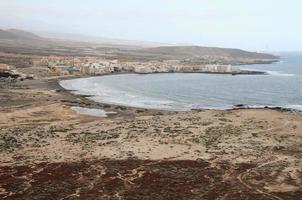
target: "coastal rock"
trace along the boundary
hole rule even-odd
[[[150,68],[146,67],[140,67],[138,68],[134,68],[134,71],[135,73],[144,74],[152,73],[153,72]]]
[[[0,64],[0,78],[3,80],[12,80],[10,79],[17,80],[34,79],[34,75],[29,75],[22,73],[18,71],[13,67],[5,64]]]

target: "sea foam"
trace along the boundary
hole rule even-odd
[[[295,74],[284,73],[279,71],[264,71],[266,72],[270,75],[277,76],[285,76],[290,77],[291,76],[295,76]]]

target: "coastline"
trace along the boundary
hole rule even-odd
[[[146,74],[137,73],[125,72],[121,72],[119,73],[111,73],[99,75],[91,76],[79,76],[63,78],[59,79],[57,82],[61,90],[66,90],[64,91],[70,92],[75,95],[80,95],[81,97],[85,97],[91,101],[98,104],[103,105],[115,107],[123,107],[123,109],[129,109],[151,111],[156,111],[177,112],[189,112],[193,110],[228,110],[249,109],[265,109],[278,110],[282,112],[290,112],[297,113],[301,114],[302,111],[299,109],[288,107],[277,106],[265,105],[259,106],[261,105],[255,106],[257,105],[246,105],[242,104],[236,105],[237,104],[231,105],[227,108],[193,108],[186,110],[161,109],[159,108],[149,108],[139,107],[121,104],[117,104],[110,102],[106,102],[96,101],[92,99],[88,98],[90,97],[94,97],[94,95],[88,95],[74,94],[73,92],[78,90],[70,90],[66,89],[62,86],[61,86],[59,82],[65,80],[77,79],[94,77],[98,77],[120,75],[134,74],[143,75],[148,75]],[[219,73],[197,72],[163,72],[161,73],[147,73],[150,74],[183,74],[181,73],[188,74],[199,74],[197,73],[206,74],[214,74],[229,75],[233,75],[230,73]],[[255,75],[259,75],[257,73],[256,71]],[[268,74],[264,72],[262,72],[266,75]]]
[[[106,190],[100,194],[112,196],[117,192],[123,191],[131,197],[140,194],[153,196],[161,189],[167,191],[161,194],[163,198],[176,197],[190,198],[192,189],[203,195],[210,195],[208,199],[214,199],[224,194],[233,197],[267,199],[266,195],[251,191],[245,184],[260,191],[267,192],[276,197],[300,197],[301,191],[295,177],[287,182],[287,187],[291,190],[283,190],[279,188],[281,178],[298,175],[301,158],[299,147],[302,137],[302,116],[286,111],[268,109],[196,110],[185,112],[175,112],[133,108],[97,103],[88,99],[84,96],[73,94],[61,87],[56,78],[47,80],[27,80],[10,84],[0,83],[1,96],[0,119],[0,170],[6,173],[0,174],[0,186],[5,189],[0,195],[1,199],[10,193],[12,197],[20,196],[25,198],[31,195],[45,195],[51,199],[63,198],[72,194],[78,189],[82,198],[99,195],[95,190],[101,184]],[[103,109],[118,112],[105,118],[79,114],[69,108],[73,106]],[[277,176],[263,172],[277,170]],[[33,181],[31,187],[27,189],[27,180]],[[16,183],[21,183],[17,191],[11,189],[16,187]],[[260,182],[254,172],[261,175]],[[262,184],[266,184],[268,189],[263,189]],[[190,189],[185,188],[190,182]],[[158,186],[151,186],[154,182]],[[91,189],[86,189],[93,185]]]
[[[302,197],[302,80],[302,54],[282,53],[278,55],[262,52],[253,52],[234,48],[208,47],[120,40],[70,35],[65,39],[55,33],[51,38],[26,30],[6,29],[0,31],[0,113],[0,199],[45,199],[50,200],[85,199],[139,200],[143,199],[166,200],[234,200],[238,199],[253,200],[296,200]],[[180,10],[173,6],[167,7],[169,18],[173,9],[183,14],[190,10],[187,1]],[[50,6],[43,14],[60,14],[57,6]],[[77,7],[71,6],[72,11],[64,14],[65,18],[76,13]],[[235,44],[228,40],[228,44],[247,46],[243,41]],[[162,14],[141,11],[138,15]],[[127,7],[136,6],[131,4],[117,9],[123,11]],[[85,3],[84,14],[91,11]],[[270,106],[265,105],[284,105],[285,108]],[[281,65],[272,63],[285,61]],[[78,26],[79,31],[86,26]],[[118,18],[126,13],[120,12]]]
[[[149,197],[153,199],[165,199],[174,198],[191,199],[197,195],[204,199],[217,199],[225,195],[232,199],[269,199],[273,198],[296,199],[302,195],[300,178],[302,162],[300,145],[302,141],[302,115],[283,108],[247,108],[243,105],[237,105],[237,108],[223,110],[195,109],[183,112],[146,109],[100,103],[90,100],[87,95],[74,94],[60,85],[57,81],[91,76],[72,76],[20,81],[8,83],[0,82],[0,173],[0,198],[29,198],[33,196],[51,199],[62,199],[78,194],[81,198],[108,197],[115,198],[117,193],[126,198],[136,198]],[[82,115],[70,108],[74,106],[98,109],[116,113],[103,117]],[[273,171],[277,173],[266,173]],[[287,180],[285,185],[283,180]]]

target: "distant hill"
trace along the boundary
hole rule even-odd
[[[11,40],[17,40],[22,41],[20,40],[28,41],[39,40],[39,41],[43,40],[44,44],[46,42],[66,43],[81,44],[85,43],[89,46],[97,46],[113,48],[132,49],[149,48],[161,46],[169,46],[169,44],[160,43],[144,41],[134,40],[127,40],[111,38],[99,37],[78,34],[66,33],[68,34],[62,33],[53,33],[33,31],[34,32],[17,29],[9,29],[5,30],[0,28],[0,39]]]
[[[133,47],[144,47],[149,48],[161,46],[169,46],[169,44],[165,43],[149,42],[149,41],[129,40],[121,39],[102,37],[92,36],[79,34],[65,33],[60,33],[40,32],[34,32],[37,34],[42,37],[52,39],[58,39],[66,41],[81,42],[85,42],[94,44],[113,45],[117,45]]]
[[[0,39],[16,39],[16,35],[13,34],[7,31],[3,30],[0,29]]]
[[[278,57],[270,54],[258,53],[254,52],[250,52],[238,49],[226,48],[211,47],[191,46],[163,46],[161,47],[160,47],[144,49],[144,52],[159,54],[167,55],[171,55],[182,58],[189,57],[201,57],[199,56],[206,57],[221,57],[238,58],[259,59],[278,59]]]
[[[192,64],[229,64],[233,65],[248,64],[265,64],[274,62],[278,61],[279,57],[274,55],[262,53],[244,51],[244,50],[228,48],[207,47],[197,46],[160,46],[162,47],[145,48],[137,50],[122,52],[115,52],[118,58],[123,58],[127,60],[140,60],[144,61],[149,60],[177,60],[183,63]]]
[[[40,55],[62,55],[85,56],[89,55],[94,56],[103,56],[114,59],[130,60],[135,61],[170,60],[178,60],[184,63],[195,64],[245,64],[268,63],[273,62],[279,59],[277,56],[262,53],[250,52],[238,49],[195,46],[171,46],[167,44],[139,41],[124,40],[86,36],[74,34],[50,34],[34,33],[27,31],[16,29],[0,30],[0,52]]]
[[[1,30],[0,28],[0,39],[6,39],[23,40],[37,40],[42,38],[39,36],[30,32],[25,31],[16,29]]]

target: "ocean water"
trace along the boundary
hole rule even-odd
[[[254,69],[268,72],[270,75],[241,75],[237,76],[213,74],[184,74],[180,73],[170,74],[152,74],[142,75],[134,74],[114,75],[66,80],[59,82],[63,87],[70,90],[76,90],[75,92],[80,94],[91,95],[94,101],[134,107],[160,109],[185,111],[186,110],[202,108],[213,109],[226,109],[231,108],[235,105],[240,104],[253,107],[273,106],[277,106],[302,110],[302,53],[281,53],[281,62],[270,64],[241,66],[241,68]]]

